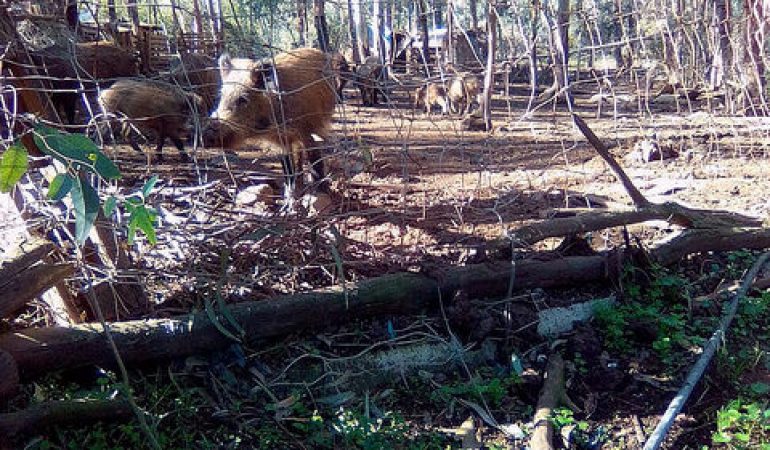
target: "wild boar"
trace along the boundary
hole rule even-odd
[[[428,83],[418,89],[415,95],[414,107],[417,108],[424,107],[426,114],[430,115],[432,111],[433,106],[440,106],[443,114],[448,114],[449,110],[449,102],[446,88],[442,85],[434,83]]]
[[[378,57],[369,55],[363,63],[358,66],[355,77],[357,85],[361,94],[363,106],[376,106],[378,103],[378,93],[381,93],[381,87],[380,85],[383,74],[383,67],[380,63]]]
[[[470,113],[474,106],[478,106],[481,93],[482,93],[482,83],[478,76],[471,74],[466,74],[463,76],[466,92],[466,109],[465,113]]]
[[[463,79],[457,75],[451,78],[447,91],[447,95],[452,113],[463,113],[467,102],[467,96],[466,87]]]
[[[186,161],[190,159],[184,149],[183,137],[188,133],[195,109],[203,110],[203,101],[197,94],[186,92],[170,84],[151,80],[121,79],[99,94],[99,102],[106,112],[124,116],[126,120],[123,124],[123,135],[130,140],[131,145],[136,151],[142,152],[134,134],[130,132],[132,125],[145,132],[150,131],[155,132],[157,141],[156,151],[158,160],[163,161],[162,149],[168,136],[179,151],[182,159]]]
[[[324,136],[331,122],[336,100],[335,77],[329,55],[313,48],[301,48],[276,55],[262,60],[235,59],[227,55],[220,56],[219,63],[223,84],[218,106],[203,134],[204,143],[208,146],[219,145],[228,148],[236,147],[250,139],[256,139],[269,147],[281,149],[281,159],[287,183],[285,193],[290,202],[295,191],[301,191],[305,182],[301,174],[305,159],[309,161],[310,175],[321,191],[327,191],[321,150],[314,143],[313,135]]]
[[[335,81],[335,89],[337,93],[337,99],[338,103],[343,103],[344,99],[343,92],[345,86],[352,76],[351,68],[346,59],[342,54],[338,52],[331,53],[331,69],[336,74]]]
[[[460,73],[453,76],[449,84],[448,95],[452,112],[463,115],[470,112],[473,106],[478,103],[478,98],[481,88],[481,84],[479,80],[475,75],[467,73]]]
[[[180,55],[179,65],[175,67],[171,70],[171,76],[174,82],[186,90],[194,92],[200,96],[203,102],[206,115],[210,114],[213,110],[217,103],[219,92],[221,88],[221,81],[220,72],[216,60],[209,56],[198,53],[184,53]]]
[[[63,112],[68,124],[74,124],[76,108],[80,94],[85,92],[88,97],[95,97],[97,90],[97,83],[102,87],[107,87],[116,79],[122,77],[135,76],[139,74],[137,60],[132,53],[106,41],[79,43],[74,46],[74,56],[69,49],[54,47],[34,52],[31,56],[40,74],[48,79],[44,82],[51,91],[51,99],[58,112]]]

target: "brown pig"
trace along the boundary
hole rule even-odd
[[[450,103],[450,108],[453,113],[463,113],[467,102],[467,96],[466,87],[463,79],[459,76],[455,76],[450,80],[447,91],[447,96]]]
[[[430,115],[432,110],[433,106],[440,106],[442,110],[442,114],[448,114],[449,108],[449,100],[447,96],[447,91],[443,85],[432,83],[427,83],[427,84],[419,88],[415,94],[414,108],[424,107],[426,114]]]
[[[312,177],[322,191],[328,191],[324,173],[321,149],[314,145],[313,135],[324,136],[331,122],[336,100],[335,76],[329,55],[313,48],[300,48],[262,60],[234,59],[227,55],[220,56],[219,63],[223,83],[219,104],[202,136],[206,145],[220,145],[226,148],[233,148],[250,139],[255,139],[269,146],[281,150],[281,160],[287,181],[286,197],[291,199],[294,190],[301,190],[304,179],[300,175],[307,158]]]
[[[336,81],[335,89],[337,93],[337,99],[338,103],[343,103],[344,98],[343,93],[344,88],[349,80],[352,78],[351,68],[343,54],[339,52],[335,52],[331,54],[331,67],[336,76],[335,83]]]
[[[99,94],[99,102],[106,112],[122,115],[127,119],[123,124],[123,135],[130,139],[131,146],[137,151],[142,152],[134,135],[130,131],[132,125],[143,131],[151,131],[156,134],[157,142],[156,150],[158,161],[163,159],[162,150],[166,137],[170,138],[179,151],[183,160],[190,160],[184,149],[183,138],[188,132],[196,109],[203,110],[203,101],[197,94],[186,92],[170,84],[157,81],[147,80],[124,79],[116,82],[108,89]]]
[[[481,92],[482,92],[482,84],[478,76],[471,74],[463,74],[463,80],[465,85],[466,91],[466,109],[465,113],[470,113],[474,104],[478,105]]]
[[[361,94],[363,106],[376,106],[378,103],[378,95],[381,91],[380,83],[383,75],[383,67],[380,63],[379,58],[375,56],[369,56],[363,63],[358,66],[355,77],[357,85]]]
[[[453,113],[465,114],[471,112],[474,103],[478,103],[478,97],[481,87],[479,80],[475,75],[467,73],[461,73],[453,76],[449,84],[448,93],[451,109]]]
[[[117,78],[138,75],[138,69],[137,60],[132,53],[116,45],[106,41],[77,43],[72,50],[66,48],[52,47],[34,52],[31,55],[39,73],[47,78],[46,83],[51,90],[51,100],[59,112],[63,111],[69,124],[75,124],[75,114],[78,98],[83,88],[89,97],[96,97],[97,83],[102,87],[107,87]]]
[[[216,105],[221,85],[221,81],[220,72],[215,59],[204,54],[196,53],[184,53],[180,55],[180,64],[171,71],[171,76],[176,84],[199,95],[203,101],[206,115],[210,114]]]

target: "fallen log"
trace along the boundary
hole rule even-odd
[[[556,448],[553,442],[554,428],[553,419],[556,408],[567,403],[565,387],[564,360],[557,352],[550,356],[546,369],[544,381],[539,397],[533,421],[533,428],[530,440],[530,448],[533,450],[551,450]]]
[[[127,400],[68,400],[66,401],[52,401],[36,404],[24,410],[11,413],[0,414],[0,436],[11,437],[23,434],[24,432],[44,426],[55,425],[84,425],[99,421],[105,421],[128,420],[134,417],[134,412]]]
[[[74,266],[68,263],[62,264],[49,264],[41,263],[25,269],[12,278],[7,280],[0,289],[0,318],[5,318],[23,308],[29,301],[42,294],[63,280],[72,276],[75,271]]]
[[[506,293],[512,275],[510,262],[499,262],[435,271],[430,275],[414,273],[398,273],[364,281],[343,291],[314,292],[283,296],[266,300],[239,303],[228,306],[229,314],[243,329],[242,341],[254,342],[312,328],[318,328],[350,319],[392,314],[411,314],[437,305],[440,299],[450,300],[452,292],[462,288],[472,296],[501,296]],[[23,379],[53,371],[92,364],[112,365],[115,357],[99,324],[82,324],[68,327],[36,328],[0,335],[0,349],[11,354],[16,362]],[[220,331],[226,320],[213,324],[206,311],[176,318],[117,322],[108,325],[121,356],[126,364],[205,353],[225,347],[234,341]],[[549,261],[524,260],[515,264],[514,286],[518,288],[559,286],[607,278],[617,263],[607,265],[608,257],[572,257]]]
[[[492,247],[503,248],[513,246],[517,248],[525,248],[545,239],[595,231],[611,227],[627,225],[653,220],[662,220],[688,228],[701,229],[716,229],[722,227],[758,227],[762,225],[762,220],[726,211],[713,211],[687,208],[674,203],[650,204],[640,209],[624,211],[600,211],[584,213],[573,217],[557,218],[521,227],[508,233],[508,237],[493,244]]]
[[[50,241],[39,239],[30,239],[6,254],[0,262],[0,318],[6,318],[23,308],[25,304],[74,274],[74,267],[70,264],[52,264],[44,262],[55,247]]]
[[[410,314],[434,307],[442,300],[447,304],[454,292],[463,288],[471,298],[504,296],[511,288],[553,287],[611,280],[622,265],[621,254],[613,252],[602,255],[567,257],[542,261],[536,260],[506,261],[435,270],[428,273],[398,273],[364,281],[348,288],[347,293],[340,290],[288,295],[265,300],[239,303],[228,306],[229,314],[242,328],[243,334],[235,338],[246,342],[253,343],[299,331],[318,328],[347,320],[395,314]],[[0,335],[0,349],[12,355],[24,380],[53,371],[89,365],[113,365],[115,357],[99,324],[84,324],[75,326],[32,329]],[[118,350],[126,364],[211,352],[231,344],[234,340],[219,330],[228,322],[223,319],[214,324],[205,311],[200,313],[166,319],[118,322],[108,324]],[[689,253],[713,250],[757,249],[770,247],[770,230],[738,231],[696,230],[651,250],[651,258],[662,264],[669,264]]]

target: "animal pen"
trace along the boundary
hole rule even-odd
[[[770,133],[766,73],[766,16],[757,0],[735,7],[724,2],[611,1],[299,0],[0,1],[1,140],[0,155],[0,448],[477,448],[698,448],[740,442],[757,448],[768,443],[766,394],[768,358],[768,272],[758,252],[769,247]],[[235,130],[237,146],[225,141],[221,129]],[[166,137],[178,148],[160,159]]]

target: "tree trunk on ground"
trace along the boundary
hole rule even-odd
[[[325,52],[329,52],[330,50],[328,37],[329,37],[327,24],[325,16],[325,0],[314,0],[314,19],[318,42],[318,48]]]
[[[299,331],[307,331],[353,319],[400,314],[409,314],[436,307],[441,299],[445,301],[461,288],[472,298],[497,297],[505,295],[513,289],[565,286],[581,283],[613,280],[618,276],[617,269],[623,266],[622,253],[611,252],[594,256],[577,256],[548,260],[499,261],[490,263],[434,270],[427,274],[413,273],[390,274],[349,286],[347,293],[326,291],[283,296],[267,300],[228,305],[229,316],[242,326],[244,342],[253,343]],[[216,351],[234,342],[220,330],[229,328],[227,319],[220,315],[215,326],[208,312],[172,318],[111,323],[109,327],[124,364],[133,365],[141,362]],[[52,371],[91,365],[114,365],[114,355],[98,323],[74,326],[32,329],[0,335],[0,350],[12,355],[22,377],[28,379]],[[693,230],[653,249],[649,258],[662,265],[669,265],[694,252],[721,251],[770,247],[770,229],[753,231],[711,230]]]
[[[307,46],[307,0],[297,0],[297,9],[298,31],[298,43],[301,48]]]
[[[348,22],[349,34],[351,42],[353,64],[358,65],[363,61],[362,57],[363,53],[361,38],[358,33],[357,14],[358,8],[357,10],[358,1],[351,0],[347,0],[348,12]],[[354,2],[356,6],[354,8]]]
[[[562,357],[557,352],[549,357],[542,388],[539,397],[536,410],[533,421],[534,427],[530,440],[530,448],[533,450],[551,450],[556,448],[554,444],[554,427],[553,420],[555,410],[560,406],[566,403],[565,378],[565,365]]]
[[[38,430],[42,427],[56,425],[73,425],[82,426],[88,423],[103,421],[129,420],[135,417],[134,411],[127,400],[113,400],[101,399],[99,400],[79,400],[51,401],[35,404],[26,409],[10,413],[0,414],[0,435],[7,437],[15,437],[34,430]]]

